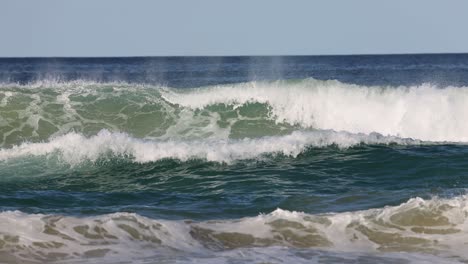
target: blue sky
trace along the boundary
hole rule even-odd
[[[115,0],[85,0],[75,1],[53,0],[0,0],[0,57],[53,56],[155,56],[178,55],[306,55],[339,54],[424,53],[468,52],[468,15],[468,0],[299,0],[284,1],[266,0]]]

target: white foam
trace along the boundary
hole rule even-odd
[[[466,118],[468,114],[468,87],[446,87],[441,89],[429,84],[410,87],[372,87],[346,84],[335,81],[321,81],[309,79],[295,83],[279,81],[270,83],[264,82],[255,82],[233,85],[226,85],[188,90],[163,89],[161,93],[164,99],[175,104],[196,109],[215,104],[241,105],[256,102],[270,105],[272,117],[278,122],[283,122],[321,129],[330,129],[355,133],[367,133],[376,132],[382,134],[431,141],[443,141],[464,142],[468,141],[468,123]]]
[[[327,257],[339,257],[352,260],[362,255],[372,257],[404,259],[415,262],[428,263],[433,261],[454,262],[458,260],[468,260],[465,242],[468,237],[468,196],[461,196],[450,199],[435,198],[428,200],[414,198],[398,206],[342,213],[315,215],[278,209],[268,214],[238,219],[197,222],[185,221],[155,220],[134,214],[120,213],[83,218],[21,213],[17,211],[0,212],[0,255],[7,253],[23,260],[31,260],[38,257],[49,260],[54,257],[46,253],[63,253],[62,260],[84,259],[93,252],[105,250],[102,261],[129,260],[152,258],[186,262],[190,259],[195,259],[221,263],[234,259],[241,259],[254,261],[278,259],[295,260],[302,263],[301,256],[310,254],[306,259],[323,259]],[[8,251],[14,248],[18,250]]]
[[[363,134],[353,134],[345,132],[323,131],[297,131],[285,136],[277,136],[254,139],[227,140],[223,139],[209,139],[186,141],[179,140],[159,141],[153,141],[134,138],[124,133],[111,132],[107,130],[102,130],[96,135],[88,138],[78,133],[70,133],[52,139],[48,142],[38,143],[24,143],[18,146],[0,149],[0,161],[30,156],[43,156],[58,153],[63,160],[71,164],[77,164],[85,160],[95,161],[107,154],[130,157],[136,162],[142,163],[156,161],[169,158],[184,161],[192,159],[204,159],[208,161],[223,162],[230,162],[243,159],[254,159],[266,154],[280,154],[295,157],[309,147],[324,147],[335,145],[341,148],[347,148],[361,143],[370,144],[421,144],[422,142],[409,139],[404,139],[393,137],[386,137],[376,134],[367,135]]]

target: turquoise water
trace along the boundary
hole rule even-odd
[[[0,262],[115,263],[280,263],[377,263],[447,263],[468,261],[464,248],[468,238],[467,216],[468,128],[465,118],[468,113],[468,88],[457,83],[414,82],[414,74],[401,85],[391,81],[397,70],[394,59],[384,59],[367,67],[368,83],[324,80],[305,70],[288,74],[298,78],[270,79],[270,70],[253,81],[243,81],[240,75],[230,84],[230,73],[210,80],[193,78],[206,85],[188,87],[192,79],[186,77],[184,86],[170,87],[171,82],[180,83],[176,77],[169,78],[168,84],[129,80],[102,81],[83,78],[64,80],[49,78],[20,82],[4,81],[0,90]],[[333,69],[344,79],[354,74],[359,64],[348,72],[334,64],[324,66],[312,58],[307,64],[323,71]],[[418,64],[414,58],[401,58],[413,62],[413,68],[429,73],[449,64]],[[383,85],[369,72],[376,69],[388,74],[390,81]],[[355,58],[342,58],[344,68]],[[14,68],[11,62],[4,62],[0,68]],[[464,64],[448,65],[462,71]],[[262,66],[248,61],[249,67]]]

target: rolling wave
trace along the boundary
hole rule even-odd
[[[0,212],[0,254],[3,260],[39,261],[46,262],[56,261],[65,262],[74,260],[96,258],[106,262],[142,259],[157,256],[159,260],[178,259],[183,262],[200,259],[229,263],[229,258],[257,261],[270,257],[287,258],[301,263],[307,259],[321,258],[320,254],[311,252],[303,253],[300,249],[314,249],[346,253],[348,258],[359,252],[377,253],[397,253],[399,258],[393,258],[394,262],[401,263],[402,258],[406,261],[426,262],[438,261],[437,257],[450,257],[442,262],[464,261],[468,259],[464,243],[468,235],[467,222],[467,196],[460,196],[449,199],[434,198],[429,200],[413,198],[398,206],[350,212],[314,215],[278,209],[268,214],[231,220],[215,220],[199,222],[150,219],[136,214],[123,212],[84,218],[54,215],[27,214],[16,211]],[[286,248],[290,249],[288,255],[281,251]],[[333,260],[333,253],[324,254]],[[380,254],[383,262],[388,255]],[[417,251],[419,255],[406,255]],[[306,257],[302,254],[313,254]]]
[[[419,145],[428,143],[417,140],[387,137],[374,133],[369,135],[363,134],[354,134],[346,132],[322,131],[296,131],[288,135],[257,138],[233,139],[208,139],[184,141],[179,140],[159,141],[134,138],[127,134],[102,130],[96,136],[86,137],[77,133],[70,133],[56,137],[47,142],[37,143],[26,143],[10,148],[0,149],[0,161],[5,161],[37,156],[58,156],[61,160],[73,165],[86,161],[94,162],[106,156],[128,158],[137,163],[153,162],[165,159],[174,159],[182,161],[197,159],[209,161],[230,163],[237,160],[256,159],[269,154],[296,157],[310,147],[319,148],[334,146],[341,148],[347,148],[362,144],[383,145],[395,144],[402,145]]]
[[[468,87],[450,87],[440,88],[427,84],[410,87],[394,87],[362,86],[341,83],[337,81],[306,80],[267,82],[254,82],[189,89],[177,89],[155,86],[113,83],[71,82],[67,83],[43,82],[27,85],[3,84],[0,88],[0,147],[11,147],[24,142],[41,142],[70,133],[79,133],[87,137],[95,136],[102,130],[126,133],[132,137],[151,140],[188,140],[215,139],[219,140],[283,136],[299,130],[330,130],[369,134],[374,132],[387,136],[439,142],[468,142],[468,126],[464,118],[468,113]]]

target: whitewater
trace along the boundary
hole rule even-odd
[[[450,262],[441,258],[430,258],[422,254],[394,254],[388,253],[378,256],[376,252],[391,252],[395,251],[420,252],[445,255],[455,261],[467,258],[463,243],[467,234],[467,197],[463,196],[448,200],[440,199],[424,200],[420,198],[414,198],[399,206],[337,214],[312,215],[278,209],[268,214],[233,220],[199,222],[156,220],[129,213],[118,213],[96,217],[80,218],[40,215],[29,215],[16,211],[0,213],[3,250],[13,249],[14,254],[4,252],[0,256],[4,259],[14,259],[18,257],[23,261],[55,261],[72,262],[77,257],[94,258],[108,256],[106,262],[112,263],[131,260],[136,257],[143,263],[159,255],[173,257],[182,263],[195,263],[201,261],[229,263],[236,260],[254,261],[254,254],[264,254],[263,261],[292,261],[306,264],[307,255],[284,255],[285,246],[300,251],[311,247],[317,250],[309,255],[315,261],[349,261],[356,260],[405,262],[405,258],[413,258],[417,264],[433,261]],[[216,259],[211,259],[221,250],[230,250]],[[332,248],[339,253],[335,256],[325,254]],[[25,231],[21,233],[7,231],[13,227]],[[264,249],[274,247],[266,255]],[[243,248],[253,248],[249,250],[238,250]]]

